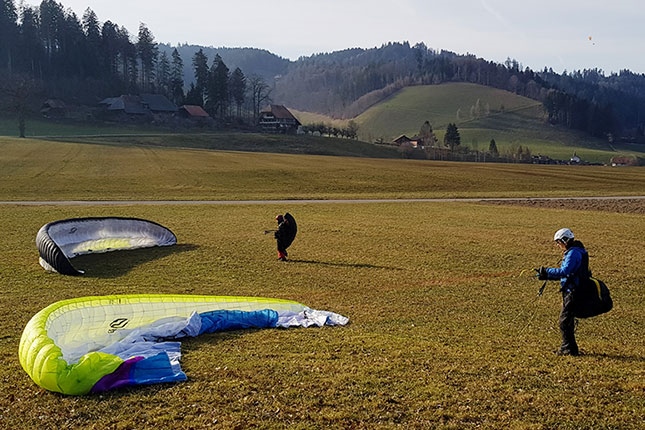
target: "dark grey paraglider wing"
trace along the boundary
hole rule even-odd
[[[296,236],[297,232],[297,224],[295,218],[291,214],[287,212],[284,216],[286,223],[286,228],[284,236],[284,242],[286,247],[290,246]]]
[[[37,232],[36,243],[39,253],[41,266],[47,270],[67,275],[79,275],[83,273],[71,264],[70,259],[79,255],[106,252],[111,251],[174,245],[177,241],[176,236],[167,228],[154,222],[135,218],[107,217],[99,218],[80,218],[68,219],[52,222],[45,225]]]

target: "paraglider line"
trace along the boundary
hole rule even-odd
[[[545,280],[541,287],[539,289],[537,295],[537,300],[533,300],[535,304],[526,322],[518,332],[518,336],[519,335],[523,334],[533,322],[537,314],[540,300],[546,287],[548,280]],[[519,314],[509,323],[512,325],[525,314],[524,310],[519,312]],[[528,271],[534,271],[537,269],[523,269],[520,273],[519,277],[521,277]]]

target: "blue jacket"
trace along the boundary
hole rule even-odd
[[[576,289],[580,283],[581,276],[585,276],[581,270],[584,262],[586,259],[588,265],[588,258],[586,249],[582,247],[573,246],[565,251],[560,268],[547,268],[546,272],[549,280],[555,280],[560,279],[561,289],[563,292],[567,293]],[[588,271],[588,266],[586,270]]]

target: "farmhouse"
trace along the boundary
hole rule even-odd
[[[264,132],[277,133],[295,133],[301,124],[284,105],[270,105],[260,112],[259,123],[260,126]]]
[[[417,136],[410,138],[404,134],[396,138],[392,142],[392,144],[403,148],[410,148],[414,149],[419,148],[423,148],[423,145]]]
[[[611,166],[615,167],[620,166],[637,166],[639,165],[638,158],[634,156],[616,156],[611,158],[610,162]]]
[[[194,105],[183,105],[179,108],[178,113],[179,117],[196,119],[199,118],[210,118],[209,114],[200,106]]]
[[[195,105],[181,105],[176,115],[183,120],[194,125],[203,126],[212,125],[213,120],[210,116],[201,106]]]
[[[57,99],[49,99],[44,101],[41,107],[40,111],[43,116],[47,118],[62,118],[66,116],[67,111],[67,107],[65,103],[61,100]]]
[[[118,97],[112,97],[102,100],[99,104],[103,109],[105,113],[113,117],[125,116],[131,118],[153,118],[157,119],[158,116],[170,116],[178,111],[177,106],[163,95],[155,94],[143,94],[141,95],[122,95]]]

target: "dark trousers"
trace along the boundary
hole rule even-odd
[[[278,254],[279,258],[285,258],[288,256],[287,247],[285,247],[283,242],[279,239],[277,239],[277,246]]]
[[[563,292],[563,304],[559,319],[559,325],[562,337],[562,343],[560,349],[561,352],[566,352],[576,354],[578,354],[578,346],[575,339],[574,294],[571,292],[567,293]]]

